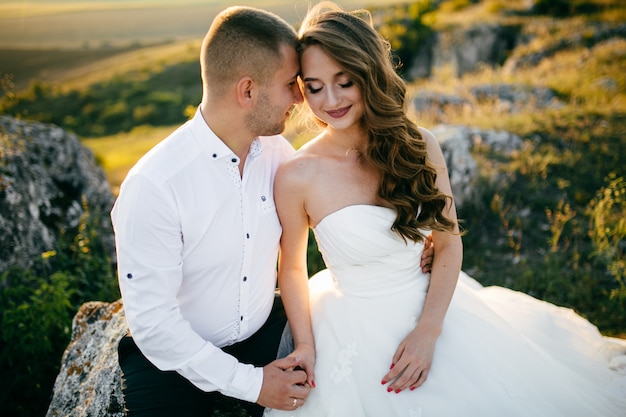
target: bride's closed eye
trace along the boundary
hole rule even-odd
[[[321,91],[322,87],[316,88],[314,88],[310,85],[306,85],[306,90],[311,94],[315,94]]]
[[[321,91],[323,87],[315,88],[313,87],[309,84],[307,84],[306,87],[307,92],[311,94],[315,94]],[[348,88],[353,86],[355,84],[351,81],[348,81],[344,83],[338,83],[339,88]]]

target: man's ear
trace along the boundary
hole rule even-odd
[[[243,107],[251,107],[256,99],[256,93],[257,85],[251,77],[247,76],[240,79],[237,84],[237,97],[239,104]]]

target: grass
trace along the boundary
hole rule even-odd
[[[88,89],[94,84],[103,82],[132,71],[147,69],[153,70],[166,65],[198,59],[201,40],[195,39],[168,42],[151,45],[135,44],[119,48],[85,49],[0,49],[0,72],[6,74],[13,74],[14,91],[22,91],[34,80],[53,84],[66,91]]]
[[[140,126],[127,133],[121,133],[105,137],[93,139],[84,139],[82,142],[93,151],[96,158],[104,170],[111,187],[113,194],[118,195],[119,188],[128,171],[137,161],[141,156],[176,129],[177,126],[163,127]]]

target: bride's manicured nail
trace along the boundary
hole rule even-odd
[[[396,389],[395,393],[397,394],[401,392],[401,389]]]
[[[411,387],[410,390],[413,391],[417,388],[415,387]]]
[[[392,363],[390,367],[390,369],[393,369],[395,367],[395,363]]]
[[[313,379],[311,382],[312,387],[315,388],[315,382]]]
[[[387,382],[388,381],[382,380],[381,383],[383,385],[385,385]]]
[[[393,391],[393,389],[392,388],[388,388],[387,391],[388,393],[389,391],[389,393]]]

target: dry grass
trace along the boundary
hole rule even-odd
[[[126,176],[127,172],[137,161],[144,154],[155,145],[166,137],[175,130],[177,126],[155,127],[141,126],[127,133],[122,133],[111,136],[94,139],[86,139],[82,142],[93,151],[97,159],[105,171],[108,180],[111,186],[112,191],[116,196],[119,191],[119,187]]]

